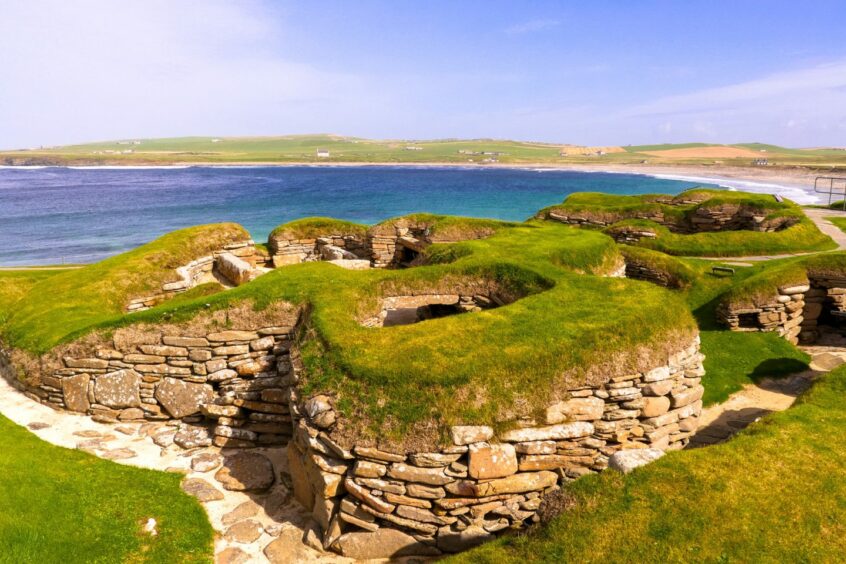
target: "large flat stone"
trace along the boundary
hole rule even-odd
[[[132,369],[123,369],[114,372],[98,375],[95,381],[94,392],[96,402],[109,407],[116,408],[141,407],[139,391],[141,376]]]
[[[79,375],[70,376],[62,379],[62,390],[66,408],[71,411],[83,413],[87,412],[90,407],[90,403],[88,397],[88,386],[90,379],[89,374],[77,374]]]
[[[201,407],[212,402],[214,398],[213,388],[207,384],[187,382],[173,378],[165,378],[156,388],[155,395],[156,399],[173,418],[181,418],[201,412]]]
[[[335,545],[341,554],[346,557],[361,560],[392,558],[397,558],[407,556],[437,556],[439,551],[418,541],[411,536],[396,529],[384,527],[372,532],[358,532],[346,533],[339,538]]]
[[[487,479],[504,477],[516,473],[518,468],[515,446],[505,443],[499,444],[475,443],[470,446],[468,472],[470,477],[477,479]]]
[[[515,429],[502,433],[501,437],[503,441],[512,442],[522,442],[552,440],[563,440],[582,437],[591,435],[594,431],[594,427],[592,423],[580,421],[576,422],[541,427],[534,427],[519,429]]]
[[[215,479],[221,483],[225,489],[232,491],[262,491],[268,489],[274,482],[274,470],[271,461],[265,456],[259,453],[251,452],[239,452],[225,458],[223,465],[215,474]]]
[[[644,449],[620,450],[609,458],[609,467],[626,474],[637,468],[645,465],[656,460],[665,454],[662,450],[651,448]]]

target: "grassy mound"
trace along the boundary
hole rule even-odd
[[[279,301],[307,307],[310,314],[303,355],[307,365],[305,391],[336,392],[342,412],[355,428],[350,431],[368,437],[422,435],[435,439],[433,433],[455,423],[483,423],[514,418],[516,406],[544,406],[558,390],[618,372],[647,368],[666,360],[666,354],[688,344],[696,326],[682,298],[662,288],[624,279],[598,277],[617,269],[621,263],[618,247],[605,235],[553,223],[505,224],[487,224],[496,231],[488,238],[430,247],[431,265],[404,270],[348,271],[326,263],[309,263],[281,268],[243,286],[223,293],[175,302],[127,316],[103,303],[96,286],[65,287],[55,283],[63,273],[33,287],[30,296],[40,296],[41,284],[51,283],[51,296],[22,307],[4,327],[4,335],[13,345],[39,353],[84,331],[146,321],[179,322],[209,309],[222,309],[247,299],[259,310]],[[407,326],[374,329],[361,326],[360,322],[378,312],[380,297],[420,292],[484,291],[493,286],[521,300],[496,309],[431,320]],[[125,254],[90,268],[116,267],[128,258]],[[69,300],[91,306],[63,310],[61,304]],[[60,324],[51,323],[59,316],[67,321]]]
[[[576,505],[550,523],[526,536],[504,538],[467,553],[451,558],[450,562],[691,562],[765,562],[840,561],[846,550],[846,526],[842,518],[846,496],[846,483],[842,479],[842,461],[846,453],[846,443],[833,438],[846,431],[846,408],[842,400],[846,390],[846,369],[841,368],[822,379],[788,411],[771,415],[722,445],[671,453],[660,460],[627,476],[611,471],[581,479],[566,488]]]
[[[29,562],[211,562],[213,532],[204,512],[195,499],[182,492],[179,486],[182,476],[119,465],[79,451],[52,446],[5,418],[0,416],[0,518],[0,561],[20,563]],[[155,538],[141,532],[148,518],[156,518],[158,534]]]
[[[179,280],[175,269],[230,243],[249,239],[249,235],[240,225],[228,223],[193,227],[173,232],[131,251],[79,269],[56,272],[31,285],[24,299],[18,300],[3,331],[4,338],[10,345],[39,353],[48,350],[60,341],[92,326],[121,314],[130,298],[157,293],[164,283]],[[36,281],[34,272],[26,271],[25,280]]]
[[[276,227],[269,235],[269,240],[278,238],[283,239],[312,239],[320,236],[337,235],[341,236],[350,235],[364,238],[369,227],[357,223],[325,217],[312,217],[292,221]]]
[[[593,193],[576,193],[568,197],[563,204],[547,208],[538,213],[541,218],[548,219],[557,214],[578,217],[610,225],[606,230],[610,234],[629,229],[646,230],[655,234],[656,238],[642,238],[637,245],[680,256],[746,256],[827,250],[836,248],[836,244],[818,229],[796,204],[788,201],[778,202],[771,196],[720,190],[693,189],[673,197],[662,195],[622,196]],[[775,232],[760,232],[744,230],[685,234],[675,233],[664,224],[687,225],[699,209],[717,208],[722,206],[744,208],[764,217],[764,221],[789,226]]]

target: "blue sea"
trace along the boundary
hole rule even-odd
[[[628,174],[550,170],[488,168],[453,168],[362,166],[358,167],[288,167],[91,168],[0,168],[0,266],[93,262],[138,246],[172,230],[199,224],[229,221],[243,224],[260,243],[276,225],[307,216],[328,216],[369,224],[414,211],[524,221],[542,207],[561,202],[568,194],[579,191],[595,191],[618,194],[676,193],[703,183]]]

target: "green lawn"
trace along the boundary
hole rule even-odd
[[[448,560],[456,563],[562,562],[842,562],[846,549],[846,487],[842,462],[846,453],[846,404],[846,369],[842,368],[823,378],[788,411],[771,415],[722,445],[673,453],[627,476],[611,471],[583,478],[566,487],[575,502],[575,507],[527,535],[503,538]]]
[[[836,217],[826,217],[826,219],[830,221],[842,231],[846,232],[846,217],[838,216]]]
[[[23,428],[0,416],[0,555],[0,561],[12,564],[147,562],[172,563],[211,562],[213,532],[200,503],[180,490],[181,475],[140,469],[116,464],[79,451],[56,447],[42,441]],[[150,517],[157,520],[158,536],[152,537],[143,533],[142,528]]]

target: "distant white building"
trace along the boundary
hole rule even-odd
[[[330,154],[329,150],[321,149],[318,148],[316,154],[317,158],[329,158]]]
[[[215,139],[211,139],[212,144],[213,143],[216,143],[220,142],[220,139],[218,138],[213,138]]]
[[[405,150],[412,151],[422,151],[423,149],[423,147],[417,146],[407,146],[406,145]]]

